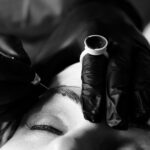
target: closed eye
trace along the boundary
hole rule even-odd
[[[60,135],[58,136],[63,135],[63,131],[60,130],[52,126],[48,125],[43,125],[45,124],[41,125],[43,124],[39,125],[35,125],[29,126],[27,123],[27,127],[31,130],[37,130],[46,131],[56,135]]]

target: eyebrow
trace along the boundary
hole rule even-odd
[[[66,96],[71,100],[78,104],[81,104],[80,96],[75,92],[74,93],[73,88],[75,88],[80,89],[78,87],[70,86],[61,86],[57,87],[54,87],[49,89],[44,97],[47,96],[45,97],[50,97],[56,94],[61,94],[62,96]]]

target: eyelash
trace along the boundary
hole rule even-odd
[[[55,128],[55,127],[48,125],[33,125],[31,126],[27,125],[27,127],[31,130],[37,130],[46,131],[54,134],[59,136],[64,134],[63,133],[63,132],[58,129]]]

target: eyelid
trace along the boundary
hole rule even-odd
[[[26,124],[27,127],[31,130],[37,130],[49,132],[53,134],[55,134],[59,136],[64,134],[62,130],[61,132],[61,130],[54,127],[50,125],[44,124],[33,124],[35,125]]]
[[[56,114],[52,114],[54,113],[52,112],[43,111],[43,112],[34,113],[32,114],[24,120],[24,124],[26,124],[26,123],[31,126],[34,125],[49,125],[55,127],[57,129],[59,129],[65,133],[69,130],[68,129],[69,125],[68,124],[65,120],[65,119]]]

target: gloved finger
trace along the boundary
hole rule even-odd
[[[27,54],[24,50],[22,45],[21,40],[20,41],[17,37],[10,35],[0,35],[0,54],[6,56],[4,57],[15,59],[13,58],[20,60],[20,61],[25,63],[26,64],[30,65],[31,64],[30,59]]]
[[[21,111],[23,111],[28,107],[35,101],[35,98],[37,100],[38,95],[40,92],[39,88],[41,91],[43,87],[34,84],[36,79],[37,83],[38,82],[40,81],[36,78],[36,74],[34,71],[30,66],[30,61],[27,55],[20,44],[22,44],[16,40],[18,39],[16,39],[8,36],[8,37],[4,36],[3,38],[1,35],[0,42],[0,92],[0,121],[14,119],[14,116],[22,114],[21,113]]]
[[[94,56],[93,54],[85,54],[82,60],[82,77],[81,75],[82,81],[82,91],[81,95],[82,107],[84,115],[84,117],[88,120],[92,122],[98,122],[102,121],[103,118],[104,120],[105,112],[105,87],[105,80],[107,65],[107,60],[108,62],[106,55],[102,52],[103,54],[98,55]],[[90,36],[86,39],[87,49],[85,47],[85,51],[81,54],[81,58],[83,53],[90,47],[92,52],[97,50],[103,48],[103,46],[106,46],[106,41],[102,41],[105,39],[103,39],[99,36],[96,35]]]
[[[131,69],[132,59],[132,55],[131,44],[126,40],[118,42],[113,42],[109,45],[108,49],[110,53],[109,54],[109,60],[106,79],[107,81],[106,86],[106,90],[107,112],[106,119],[109,126],[116,128],[127,128],[127,121],[130,108],[129,100],[130,78]]]
[[[147,122],[150,117],[150,47],[145,38],[139,35],[138,35],[135,42],[136,44],[134,50],[134,59],[133,78],[132,80],[133,84],[132,97],[134,101],[133,112],[133,116],[132,120],[138,124],[141,125],[146,125]]]
[[[35,73],[28,64],[25,63],[19,60],[14,58],[14,59],[8,57],[1,53],[0,56],[0,70],[1,68],[0,75],[0,82],[5,82],[3,81],[8,82],[8,81],[15,82],[31,82],[33,79],[34,81]]]
[[[20,40],[13,36],[0,35],[0,70],[1,68],[0,75],[0,82],[8,81],[15,82],[30,82],[34,79],[35,75],[35,72],[31,69],[30,64],[31,66],[30,60],[28,56],[24,50],[22,46],[22,44]]]

